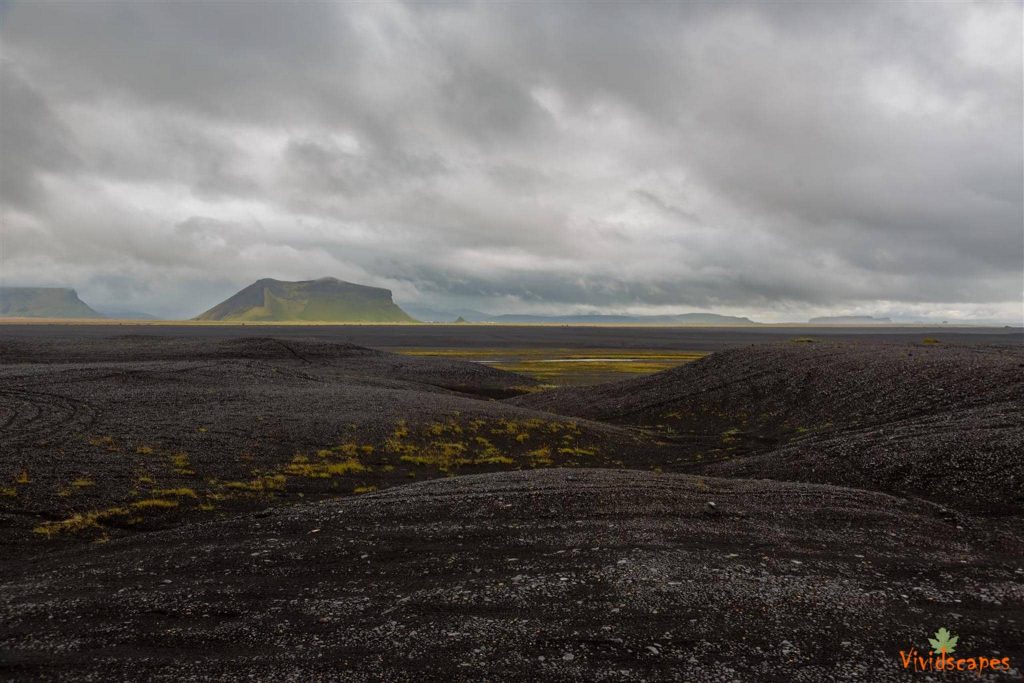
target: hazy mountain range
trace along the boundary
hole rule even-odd
[[[193,319],[198,321],[253,322],[407,323],[412,322],[450,323],[455,322],[509,324],[616,325],[682,326],[691,325],[727,326],[755,326],[763,324],[745,317],[696,312],[667,315],[587,314],[545,315],[519,314],[494,314],[467,308],[444,309],[418,304],[396,304],[390,290],[347,282],[330,277],[294,282],[267,278],[256,281]],[[19,318],[154,320],[158,318],[142,311],[102,306],[92,307],[80,299],[74,289],[55,287],[0,287],[0,318]],[[844,325],[859,326],[905,324],[947,324],[945,320],[891,318],[860,315],[815,316],[806,323],[812,325]],[[1004,325],[1002,321],[970,321],[979,325]]]
[[[617,325],[621,324],[646,325],[753,325],[759,324],[745,317],[728,316],[709,313],[688,313],[672,315],[577,314],[565,315],[493,314],[471,309],[457,309],[446,311],[413,305],[403,305],[404,309],[419,320],[427,322],[452,322],[461,319],[466,322],[484,322],[512,324],[596,324]]]
[[[820,324],[863,325],[892,324],[893,321],[887,317],[860,316],[854,315],[847,315],[843,316],[824,316],[811,318],[808,322],[811,324]]]
[[[158,316],[152,314],[137,310],[108,307],[96,307],[96,309],[103,317],[118,320],[160,320]]]

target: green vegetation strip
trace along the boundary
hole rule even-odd
[[[628,349],[576,348],[572,349],[522,348],[440,348],[406,347],[395,350],[405,355],[442,357],[484,363],[496,368],[526,375],[545,383],[557,385],[572,384],[590,384],[616,380],[626,376],[649,374],[672,368],[698,359],[708,354],[702,352],[644,349]]]

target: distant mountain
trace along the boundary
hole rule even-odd
[[[470,309],[461,309],[443,310],[421,305],[404,303],[400,306],[412,316],[418,320],[425,322],[454,322],[458,317],[467,322],[486,322],[493,319],[493,315]]]
[[[700,325],[744,326],[760,324],[745,317],[730,316],[707,313],[688,313],[673,315],[603,315],[599,314],[587,315],[547,316],[509,314],[496,316],[490,319],[491,322],[506,323],[586,324],[671,326]]]
[[[285,322],[296,321],[319,322],[416,322],[393,302],[391,290],[349,283],[333,278],[323,278],[317,280],[292,282],[269,279],[261,279],[195,318],[199,320],[241,322]]]
[[[441,310],[412,304],[403,307],[418,319],[427,322],[460,322],[519,324],[554,324],[633,325],[672,326],[695,325],[714,325],[731,326],[760,324],[745,317],[730,316],[707,313],[691,313],[671,315],[608,315],[604,314],[562,315],[491,314],[471,309],[461,309]]]
[[[0,292],[0,317],[63,318],[100,318],[105,317],[79,299],[75,290],[68,288],[38,287],[1,287]]]
[[[402,303],[401,308],[414,318],[421,321],[428,322],[444,322],[452,319],[448,313],[434,309],[429,307]]]
[[[102,307],[98,309],[103,316],[113,319],[120,320],[158,320],[158,317],[144,312],[124,309]]]
[[[812,318],[808,321],[811,324],[834,324],[855,325],[892,324],[891,318],[880,318],[869,316],[824,316]]]

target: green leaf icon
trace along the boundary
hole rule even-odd
[[[948,654],[955,651],[955,647],[958,641],[958,636],[952,635],[944,626],[935,633],[935,638],[928,638],[929,642],[932,648],[933,653],[938,654]]]

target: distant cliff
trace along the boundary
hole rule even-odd
[[[415,321],[393,302],[391,290],[348,283],[331,277],[316,280],[291,282],[272,279],[261,279],[195,318],[199,320],[237,322],[413,322]]]
[[[75,290],[68,288],[40,287],[1,287],[0,292],[0,317],[61,318],[100,318],[105,317],[79,299]]]

